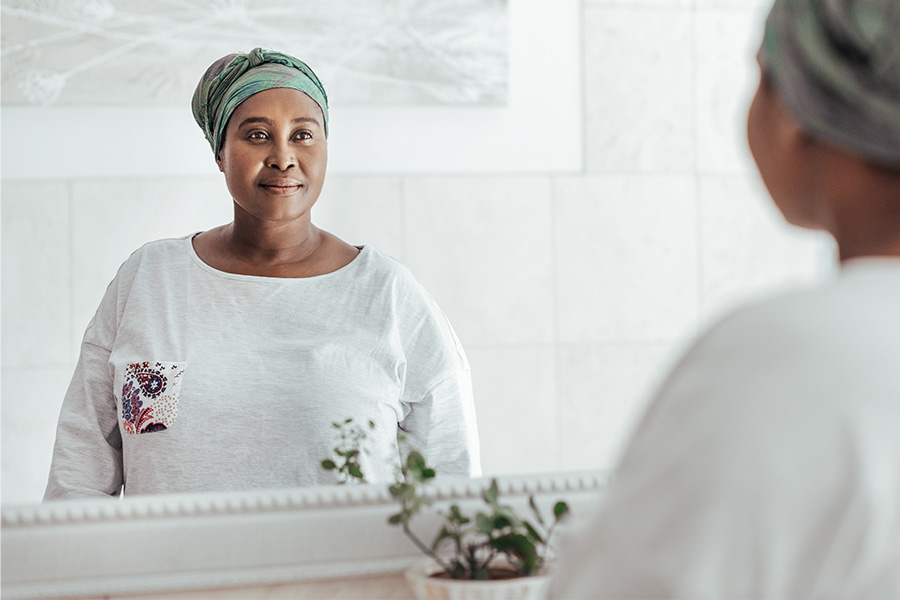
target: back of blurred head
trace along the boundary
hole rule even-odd
[[[871,254],[900,255],[900,0],[776,0],[766,23],[765,37],[758,57],[763,77],[748,117],[748,137],[753,155],[768,190],[787,220],[793,224],[829,231],[837,240],[842,259]]]
[[[812,136],[822,139],[884,166],[900,170],[900,3],[896,0],[776,0],[767,21],[764,42],[759,54],[760,65],[776,91],[793,115]]]

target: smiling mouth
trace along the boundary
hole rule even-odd
[[[290,194],[300,190],[303,186],[299,184],[281,185],[270,185],[262,184],[260,187],[267,191],[271,193],[278,194]]]

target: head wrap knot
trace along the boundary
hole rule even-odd
[[[810,134],[877,163],[890,167],[900,167],[900,3],[896,0],[776,0],[767,20],[765,38],[759,56],[763,70],[795,117]]]
[[[306,94],[318,104],[322,111],[326,136],[328,129],[328,105],[326,92],[317,76],[305,62],[283,53],[257,48],[248,53],[227,55],[214,62],[201,78],[192,97],[192,110],[195,120],[201,128],[215,155],[218,159],[228,120],[238,105],[256,93],[273,88],[289,88],[298,90]]]

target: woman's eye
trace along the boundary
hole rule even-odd
[[[295,134],[295,138],[299,140],[309,140],[313,137],[311,133],[307,131],[302,131]]]
[[[267,137],[266,133],[262,131],[252,131],[248,136],[249,139],[259,140],[262,139],[266,139]]]

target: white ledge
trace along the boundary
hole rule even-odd
[[[132,498],[83,500],[11,507],[2,509],[2,598],[41,598],[146,593],[293,582],[398,572],[423,557],[399,529],[386,522],[398,507],[385,486],[363,485],[222,493],[146,496]],[[576,518],[582,508],[594,501],[607,482],[607,474],[595,472],[531,477],[498,477],[501,502],[526,511],[530,495],[549,512],[550,504],[559,498],[568,501]],[[438,508],[447,501],[459,504],[464,512],[472,513],[484,506],[481,495],[490,480],[446,480],[435,481],[427,490]],[[430,510],[413,521],[413,529],[429,540],[439,526],[439,517]]]

